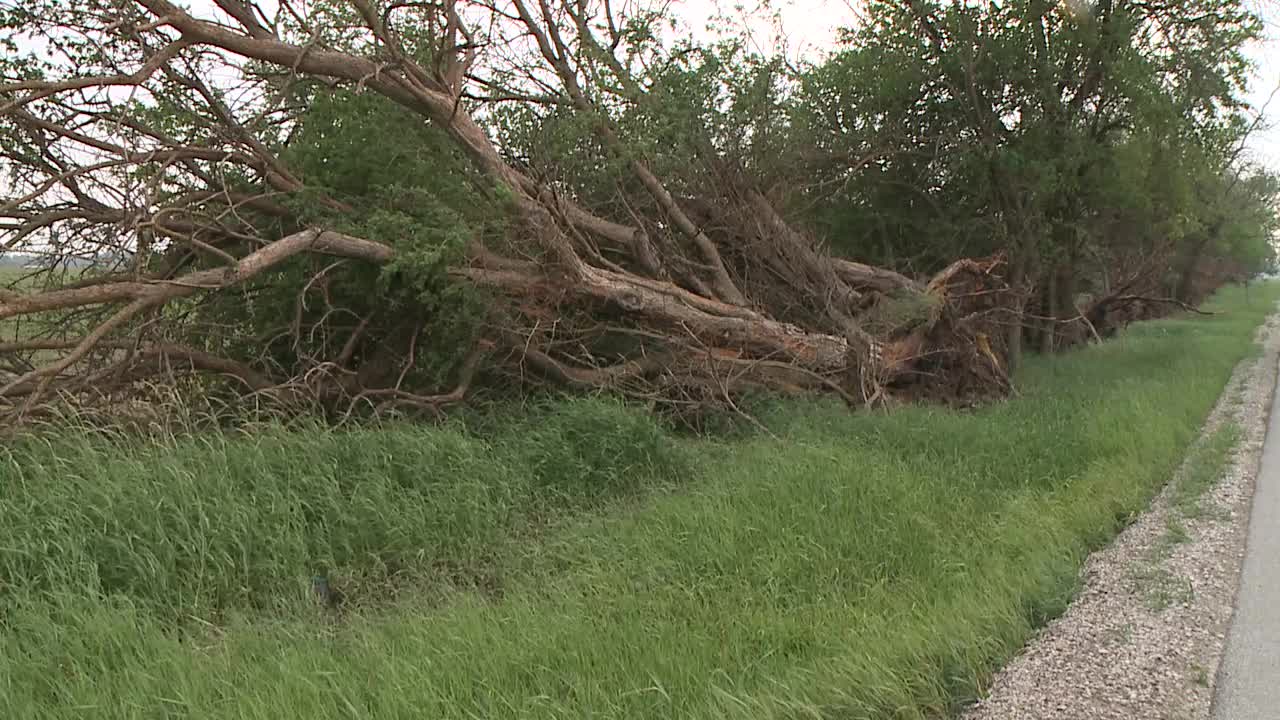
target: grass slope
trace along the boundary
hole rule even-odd
[[[1222,314],[1145,324],[1102,346],[1029,364],[1017,399],[970,414],[927,408],[855,416],[827,404],[785,405],[761,413],[780,439],[678,440],[645,417],[603,401],[579,401],[534,414],[484,438],[457,427],[346,432],[263,430],[255,435],[131,445],[89,433],[0,450],[0,716],[30,718],[628,718],[937,717],[974,695],[985,677],[1070,600],[1080,563],[1146,504],[1178,463],[1235,364],[1250,352],[1252,331],[1280,295],[1276,284],[1221,293],[1212,306]],[[338,615],[312,606],[307,579],[322,566],[352,598]]]

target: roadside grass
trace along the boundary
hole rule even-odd
[[[1189,518],[1201,518],[1207,512],[1200,502],[1205,493],[1222,476],[1231,452],[1240,440],[1240,429],[1238,424],[1232,421],[1223,424],[1189,454],[1186,468],[1179,478],[1174,488],[1174,507],[1183,516]]]
[[[1160,612],[1173,606],[1189,603],[1195,599],[1194,587],[1189,579],[1178,576],[1163,566],[1153,566],[1145,569],[1137,575],[1136,579],[1144,590],[1146,604],[1153,611]]]
[[[723,440],[679,438],[638,412],[599,399],[546,408],[489,436],[458,427],[334,431],[261,428],[230,438],[178,438],[143,445],[86,430],[0,450],[0,711],[3,717],[400,718],[930,718],[949,714],[976,695],[994,670],[1071,600],[1082,561],[1141,511],[1177,467],[1236,363],[1251,351],[1253,331],[1280,297],[1280,284],[1225,289],[1211,304],[1213,317],[1180,317],[1133,327],[1116,340],[1058,357],[1032,359],[1020,375],[1018,398],[970,413],[923,407],[855,415],[826,402],[778,404],[756,414],[776,436]],[[351,598],[336,614],[309,602],[308,578],[327,571]]]
[[[1169,558],[1177,546],[1192,539],[1184,521],[1203,518],[1212,511],[1201,503],[1205,493],[1218,481],[1225,469],[1231,452],[1239,441],[1240,429],[1235,421],[1226,421],[1209,435],[1192,445],[1186,453],[1186,459],[1173,479],[1171,488],[1172,496],[1168,515],[1165,520],[1165,530],[1156,540],[1151,550],[1151,559],[1155,564]],[[1230,401],[1236,406],[1242,401],[1238,390]]]
[[[1194,599],[1194,589],[1188,581],[1173,574],[1162,563],[1173,554],[1177,546],[1190,541],[1192,537],[1184,521],[1204,518],[1214,510],[1203,505],[1204,495],[1221,477],[1226,468],[1231,452],[1240,440],[1240,427],[1233,419],[1224,422],[1210,434],[1194,443],[1186,453],[1186,459],[1172,480],[1172,496],[1163,532],[1155,541],[1146,564],[1135,573],[1134,579],[1143,591],[1148,607],[1156,611],[1162,611],[1175,604],[1186,603]],[[1241,387],[1234,390],[1228,401],[1233,406],[1239,406],[1244,400],[1245,389]]]
[[[318,571],[330,575],[353,600],[377,604],[406,584],[415,590],[483,589],[493,581],[494,561],[515,551],[507,545],[579,509],[635,491],[643,483],[673,482],[690,471],[688,452],[647,416],[608,400],[575,400],[536,413],[537,420],[510,425],[502,438],[488,441],[457,427],[403,426],[348,432],[257,425],[230,436],[212,435],[133,445],[124,434],[85,427],[27,439],[0,453],[0,593],[27,599],[87,590],[98,596],[120,596],[162,620],[211,619],[231,610],[285,612],[307,599],[305,581]]]

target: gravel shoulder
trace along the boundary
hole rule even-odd
[[[1280,316],[1272,316],[1258,332],[1261,355],[1240,363],[1210,416],[1190,457],[1233,436],[1236,440],[1217,479],[1198,498],[1187,489],[1196,480],[1197,464],[1190,458],[1151,506],[1107,548],[1092,555],[1085,564],[1080,594],[1062,616],[1047,626],[994,680],[987,697],[963,713],[964,720],[1115,719],[1205,720],[1209,717],[1232,615],[1244,555],[1252,498],[1265,438],[1280,353]]]
[[[1269,442],[1265,444],[1260,462],[1257,485],[1253,498],[1246,551],[1234,615],[1218,680],[1212,715],[1220,720],[1275,720],[1280,706],[1280,640],[1280,557],[1275,550],[1280,547],[1280,413],[1273,413],[1269,422]]]

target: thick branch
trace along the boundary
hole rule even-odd
[[[307,251],[359,259],[380,264],[390,261],[395,251],[382,244],[330,231],[306,230],[274,242],[239,260],[235,266],[194,272],[173,280],[161,281],[119,282],[67,290],[55,290],[34,294],[9,296],[0,300],[0,320],[27,314],[114,302],[131,301],[162,302],[191,295],[201,290],[218,289],[239,283],[298,253]]]

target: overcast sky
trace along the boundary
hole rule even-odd
[[[1264,162],[1274,170],[1280,170],[1280,127],[1270,127],[1280,124],[1280,94],[1276,94],[1280,86],[1280,9],[1274,1],[1258,2],[1266,27],[1266,39],[1251,49],[1251,56],[1256,66],[1248,100],[1259,110],[1265,109],[1264,127],[1250,138],[1249,148],[1258,159]]]

